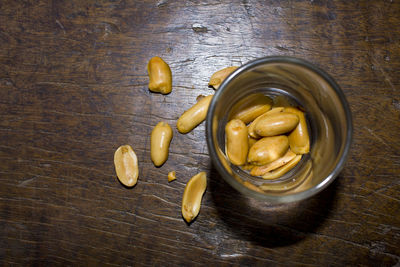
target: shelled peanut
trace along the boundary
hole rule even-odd
[[[170,127],[168,123],[163,122],[159,122],[153,129],[151,133],[151,157],[152,161],[156,167],[158,167],[164,164],[168,157],[170,143],[173,136],[172,128]]]
[[[216,72],[212,75],[209,82],[209,86],[210,86],[217,90],[222,82],[234,71],[239,67],[236,66],[230,66],[232,67],[227,67]]]
[[[212,99],[213,95],[210,95],[206,96],[200,96],[196,99],[199,101],[190,108],[183,113],[179,118],[177,122],[177,128],[180,133],[185,134],[191,131],[203,121],[205,120],[207,114],[208,108]]]
[[[158,92],[164,94],[169,94],[172,90],[172,75],[171,70],[168,64],[161,58],[156,56],[150,59],[148,63],[147,67],[149,78],[149,83],[148,87],[150,91],[154,92]]]
[[[115,151],[114,156],[114,160],[115,170],[118,178],[120,182],[124,185],[128,187],[133,187],[137,182],[139,174],[138,160],[136,154],[130,145],[122,145]]]
[[[269,97],[258,94],[254,96],[242,101],[235,105],[225,129],[226,145],[226,154],[231,163],[238,166],[247,171],[253,176],[260,176],[266,179],[276,179],[288,172],[296,166],[300,160],[303,154],[307,154],[310,149],[310,140],[305,115],[301,107],[297,108],[286,104],[281,106],[272,106],[273,101]],[[279,99],[283,98],[279,95]]]

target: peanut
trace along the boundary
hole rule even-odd
[[[189,109],[183,113],[180,117],[177,122],[177,128],[179,132],[184,134],[189,132],[202,122],[205,118],[207,114],[208,108],[213,96],[214,95],[210,95],[202,98],[194,105]]]
[[[242,165],[241,168],[244,170],[251,170],[257,165],[248,164],[244,164],[246,165]]]
[[[264,193],[264,191],[262,190],[257,186],[252,183],[247,181],[243,181],[243,183],[242,184],[248,188],[252,190],[260,193]]]
[[[166,62],[162,58],[158,57],[152,57],[148,63],[147,67],[149,78],[149,84],[148,86],[151,91],[155,92],[159,92],[163,94],[169,94],[172,90],[172,74],[170,68]]]
[[[262,166],[256,166],[251,170],[250,174],[254,176],[261,176],[284,165],[291,161],[297,155],[290,150],[288,150],[285,155],[281,157],[274,161]]]
[[[169,151],[169,146],[173,136],[172,128],[167,123],[163,122],[159,122],[153,129],[151,133],[151,158],[155,166],[160,166],[165,163],[168,157]]]
[[[238,119],[242,120],[245,124],[249,123],[259,116],[263,114],[271,109],[272,101],[270,98],[262,94],[255,94],[251,96],[243,99],[236,103],[232,109],[231,119]]]
[[[265,179],[271,180],[274,179],[281,177],[283,175],[288,172],[295,167],[300,160],[302,156],[303,155],[296,155],[291,161],[281,167],[277,169],[267,173],[262,176]]]
[[[232,66],[220,70],[214,73],[211,77],[208,85],[213,87],[214,89],[218,89],[220,85],[225,79],[230,74],[239,67],[233,66]]]
[[[249,144],[248,146],[248,133],[246,125],[242,121],[237,119],[233,119],[227,123],[225,128],[226,144],[227,155],[232,164],[237,165],[242,165],[246,163],[247,156]]]
[[[176,172],[174,171],[172,171],[168,173],[168,182],[170,182],[176,180]]]
[[[265,137],[256,142],[250,149],[248,155],[248,163],[256,165],[264,165],[273,161],[283,156],[287,151],[289,146],[289,142],[287,137],[283,135],[279,135],[281,136]]]
[[[138,162],[137,157],[131,146],[127,145],[123,145],[116,150],[114,154],[114,160],[115,170],[118,178],[121,183],[125,186],[130,187],[134,186],[137,182],[138,177],[139,173]]]
[[[186,185],[183,195],[182,204],[182,215],[185,220],[189,223],[195,218],[196,218],[199,213],[201,204],[202,197],[206,189],[207,183],[206,172],[201,172],[191,178]]]
[[[301,154],[309,153],[310,149],[310,140],[304,112],[301,109],[291,106],[294,102],[284,96],[276,96],[272,99],[262,94],[258,93],[242,99],[234,105],[228,118],[230,120],[225,129],[226,143],[226,155],[231,163],[240,166],[242,170],[247,170],[251,176],[260,176],[266,179],[275,179],[286,173],[296,166],[301,158]],[[248,149],[246,162],[236,160],[244,153],[244,139],[238,142],[238,132],[245,132],[242,129],[243,124],[229,125],[238,119],[247,125],[247,143]],[[237,135],[232,135],[234,131]]]
[[[254,127],[254,131],[257,135],[266,137],[270,136],[274,136],[286,133],[292,130],[298,125],[299,119],[297,115],[292,113],[284,112],[279,112],[281,113],[276,113],[268,115],[262,118],[256,123]]]
[[[295,129],[290,133],[288,137],[289,139],[289,144],[292,151],[297,154],[305,154],[309,152],[310,148],[310,139],[309,137],[307,125],[304,113],[298,109],[293,107],[289,107],[285,108],[285,112],[287,112],[295,114],[299,117],[299,122]]]
[[[254,138],[249,135],[248,136],[248,147],[249,149],[259,140],[255,138]]]
[[[254,138],[260,138],[260,137],[255,131],[255,126],[257,122],[263,119],[263,118],[272,114],[278,113],[283,111],[284,108],[282,107],[275,107],[265,113],[257,117],[254,121],[250,123],[248,127],[249,135]]]

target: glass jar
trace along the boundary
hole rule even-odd
[[[285,203],[302,200],[314,195],[326,187],[333,181],[343,168],[350,148],[352,137],[352,119],[349,106],[342,91],[338,85],[327,73],[308,62],[297,58],[282,56],[274,56],[257,59],[242,66],[225,79],[216,92],[209,107],[206,122],[206,136],[209,154],[216,169],[229,184],[244,195],[267,201],[271,203]],[[231,164],[225,154],[225,126],[228,121],[233,106],[240,100],[260,93],[274,98],[278,97],[287,99],[295,106],[301,106],[305,112],[309,128],[310,138],[310,153],[304,155],[296,167],[276,180],[268,180],[250,175],[239,167]]]

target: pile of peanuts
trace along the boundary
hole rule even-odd
[[[270,97],[260,94],[256,94],[251,97],[238,102],[233,108],[230,121],[226,125],[225,129],[226,145],[226,154],[230,162],[235,165],[240,166],[247,171],[253,176],[260,176],[265,179],[272,180],[280,177],[295,167],[301,159],[303,154],[309,153],[310,147],[310,140],[305,115],[301,108],[292,107],[286,102],[282,107],[282,97],[277,97],[274,106],[273,101]]]
[[[196,218],[200,211],[201,201],[207,185],[206,172],[200,172],[192,177],[186,184],[182,199],[182,217],[189,223]],[[117,176],[120,182],[127,187],[132,187],[136,185],[139,175],[138,159],[134,151],[130,145],[122,145],[114,152],[114,163]],[[153,129],[151,133],[151,147],[150,151],[152,163],[157,167],[160,167],[168,160],[169,148],[173,135],[172,129],[168,123],[161,121]],[[168,95],[172,90],[172,73],[170,68],[166,62],[160,57],[152,57],[147,66],[149,78],[149,83],[148,87],[150,91]],[[196,104],[182,114],[179,118],[176,125],[179,132],[183,134],[188,133],[205,120],[209,105],[213,95],[207,96],[198,96]],[[229,74],[234,71],[237,67],[228,67],[213,74],[208,85],[216,89]],[[176,172],[172,171],[168,173],[168,183],[176,179]]]
[[[302,155],[309,152],[310,144],[305,116],[301,109],[279,103],[264,95],[258,94],[239,102],[235,105],[225,128],[226,146],[226,154],[231,163],[240,167],[254,176],[260,176],[266,179],[274,179],[278,178],[293,168],[300,160]],[[187,183],[184,190],[181,209],[183,218],[189,223],[195,219],[199,213],[203,194],[206,190],[207,180],[205,172],[200,172],[192,177]],[[138,158],[130,145],[122,145],[114,152],[114,163],[117,176],[120,182],[127,187],[132,187],[136,185],[139,175]],[[156,168],[161,166],[168,160],[169,148],[173,135],[172,128],[168,123],[161,121],[154,126],[151,135],[150,148],[151,159]],[[172,90],[172,72],[167,63],[159,57],[152,57],[147,66],[149,78],[149,91],[168,95]],[[176,122],[177,129],[182,135],[191,131],[198,125],[205,120],[209,105],[214,95],[197,96],[197,103],[183,113]],[[217,89],[227,76],[238,67],[232,66],[218,71],[211,76],[209,86]],[[176,172],[171,170],[168,174],[168,183],[176,179]]]

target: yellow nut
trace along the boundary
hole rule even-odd
[[[174,171],[172,171],[168,173],[168,182],[170,182],[176,180],[176,172]]]
[[[206,96],[202,95],[198,95],[196,98],[196,100],[197,102],[204,98]]]
[[[207,183],[206,172],[201,172],[191,178],[186,185],[183,195],[182,204],[182,215],[185,220],[189,223],[195,218],[196,218],[199,213],[201,204],[202,197],[206,189]]]
[[[281,167],[277,169],[267,173],[262,176],[264,179],[273,180],[271,179],[276,179],[280,177],[288,172],[296,166],[301,159],[302,155],[296,155],[291,161]]]
[[[151,91],[155,92],[159,92],[163,94],[169,94],[172,90],[172,74],[170,68],[166,62],[162,58],[158,57],[152,57],[148,63],[147,67],[149,78],[149,84],[148,86]]]
[[[226,147],[227,155],[231,163],[235,165],[242,165],[246,163],[247,156],[249,144],[248,143],[248,133],[246,125],[240,120],[235,119],[228,122],[225,128],[226,142]]]
[[[291,161],[297,155],[290,150],[288,150],[285,155],[281,157],[276,160],[265,165],[260,166],[256,166],[251,170],[250,174],[254,176],[261,176],[286,164]]]
[[[169,152],[169,146],[173,136],[172,128],[167,123],[163,122],[159,122],[153,129],[151,133],[151,158],[155,166],[160,166],[167,160]]]
[[[239,67],[235,66],[231,66],[218,71],[214,73],[211,77],[208,85],[213,87],[214,89],[218,89],[220,85],[225,79],[230,74]]]
[[[281,113],[276,113],[266,116],[262,118],[255,124],[254,129],[255,133],[260,136],[273,136],[283,134],[288,132],[294,129],[297,125],[299,121],[298,116],[292,113],[284,112],[279,112]]]
[[[264,193],[264,191],[262,190],[257,186],[252,183],[247,181],[243,181],[243,185],[252,190],[260,193]]]
[[[290,147],[293,152],[297,154],[305,154],[309,152],[310,150],[310,140],[308,131],[307,124],[304,113],[298,109],[291,107],[287,107],[289,108],[285,108],[285,112],[287,112],[295,114],[299,117],[299,122],[295,129],[288,135]]]
[[[283,107],[273,107],[271,110],[266,113],[267,114],[271,114],[269,115],[282,112],[284,109]]]
[[[114,160],[115,170],[118,178],[121,183],[126,186],[130,187],[134,186],[137,182],[138,177],[139,173],[138,162],[137,157],[131,146],[127,145],[122,145],[115,151],[114,156]]]
[[[283,135],[279,136],[265,137],[256,142],[250,149],[248,155],[248,163],[256,165],[264,165],[273,161],[283,156],[287,151],[289,146],[289,142],[287,137]]]
[[[259,140],[255,138],[254,138],[249,135],[248,136],[248,147],[249,149]]]
[[[180,117],[177,122],[177,128],[180,133],[187,133],[189,132],[202,122],[206,117],[209,105],[212,99],[213,95],[209,95],[209,96],[202,97],[198,102],[189,109],[183,113]]]
[[[246,98],[244,98],[234,105],[231,112],[230,119],[238,119],[242,120],[245,124],[249,123],[259,116],[263,114],[271,109],[272,101],[270,98],[260,93],[254,94]]]
[[[255,131],[255,127],[256,123],[264,118],[269,115],[282,112],[284,108],[282,107],[276,107],[259,116],[252,122],[248,125],[248,131],[250,136],[254,138],[260,138],[260,137]]]
[[[246,165],[242,165],[241,168],[244,170],[251,170],[257,165],[248,164],[244,164]]]

